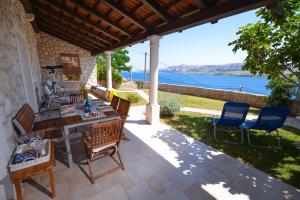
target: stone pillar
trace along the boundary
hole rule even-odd
[[[111,51],[105,51],[106,61],[106,73],[107,87],[106,94],[107,98],[109,95],[110,90],[111,92],[112,86],[112,74],[111,59]]]
[[[157,35],[154,35],[149,37],[150,43],[150,72],[149,93],[149,104],[147,104],[146,109],[146,121],[150,124],[156,124],[159,122],[160,114],[160,107],[158,104],[158,68],[159,48],[159,41],[161,37]]]

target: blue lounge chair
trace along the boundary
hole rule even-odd
[[[224,105],[222,113],[220,118],[214,118],[214,116],[212,120],[214,127],[214,137],[217,142],[217,125],[227,126],[230,127],[234,127],[241,130],[241,141],[239,142],[232,142],[226,141],[224,142],[235,144],[242,144],[243,142],[243,129],[239,126],[244,122],[250,106],[248,103],[234,102],[226,102]]]
[[[263,146],[259,146],[251,144],[250,137],[250,129],[262,130],[265,131],[265,134],[271,134],[272,132],[276,132],[278,141],[278,147],[281,148],[280,143],[280,138],[279,133],[277,129],[281,127],[284,123],[288,115],[289,111],[290,110],[286,107],[265,107],[261,109],[261,110],[257,120],[251,121],[245,121],[242,125],[241,127],[247,130],[248,142],[250,146],[260,147],[263,148],[268,148]]]

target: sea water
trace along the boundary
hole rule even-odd
[[[166,72],[160,72],[158,77],[159,83],[173,84],[180,85],[198,87],[227,90],[232,91],[239,91],[249,93],[260,94],[265,95],[269,95],[271,91],[265,87],[268,83],[268,79],[263,76],[247,76],[225,75],[218,75],[196,74],[170,73]],[[144,81],[144,74],[141,70],[136,72],[132,72],[132,80],[139,80]],[[131,78],[130,72],[122,72],[121,74],[127,79]],[[147,73],[146,78],[147,82],[149,79],[149,73]]]

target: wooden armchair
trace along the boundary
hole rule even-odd
[[[69,95],[70,99],[70,103],[83,102],[84,98],[84,95],[80,93],[73,93],[75,94],[71,94]]]
[[[25,103],[19,110],[15,116],[12,120],[12,122],[19,137],[20,136],[25,136],[31,134],[43,133],[45,138],[49,138],[51,139],[59,137],[63,134],[61,130],[63,126],[63,122],[62,122],[61,118],[58,118],[40,121],[36,121],[36,117],[38,114],[33,111],[29,104]]]
[[[130,107],[130,101],[120,98],[119,103],[119,107],[118,105],[117,111],[120,115],[121,118],[126,120],[126,119],[128,116],[129,111]]]
[[[121,97],[119,97],[115,95],[114,95],[111,102],[110,106],[114,109],[117,110],[119,104],[120,98]]]
[[[96,124],[92,126],[92,130],[90,134],[85,133],[87,132],[82,132],[82,140],[85,148],[91,181],[94,185],[95,179],[99,178],[106,174],[116,170],[120,168],[124,170],[124,165],[121,157],[120,152],[119,146],[124,124],[124,120],[120,119],[118,120],[114,120],[106,122],[100,124]],[[105,157],[110,156],[114,159],[113,157],[116,152],[119,160],[118,166],[106,172],[106,173],[94,176],[92,170],[91,162]]]
[[[124,124],[126,120],[127,119],[130,107],[130,101],[120,98],[119,103],[117,110],[117,111],[122,119],[124,120]],[[124,131],[122,133],[122,139],[128,141],[129,141],[129,139],[126,135]]]

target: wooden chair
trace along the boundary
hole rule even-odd
[[[85,133],[87,132],[82,132],[82,140],[85,148],[91,181],[94,185],[95,179],[99,178],[106,174],[121,168],[123,170],[125,169],[120,153],[119,145],[124,124],[123,118],[118,120],[114,120],[106,122],[99,124],[92,125],[92,129],[90,134]],[[119,160],[118,167],[111,169],[105,173],[98,175],[94,176],[92,170],[91,162],[105,157],[110,156],[115,160],[113,156],[116,152]]]
[[[117,110],[117,111],[122,119],[124,120],[124,124],[126,120],[127,119],[130,107],[130,101],[120,98],[119,103]],[[124,131],[122,133],[122,139],[128,141],[129,141],[129,139],[126,135]]]
[[[63,124],[61,118],[50,119],[48,120],[36,121],[36,117],[38,114],[33,111],[29,104],[26,103],[20,108],[15,116],[12,120],[12,122],[19,137],[20,136],[25,136],[31,134],[43,133],[45,138],[51,138],[49,139],[60,137],[62,134],[61,128],[62,130]]]
[[[84,98],[84,95],[80,93],[76,93],[74,94],[70,94],[70,103],[83,102]]]
[[[126,120],[126,119],[128,116],[129,111],[130,107],[130,101],[120,98],[119,103],[117,110],[117,111],[120,115],[121,118]]]
[[[115,95],[114,95],[111,102],[110,106],[114,109],[117,110],[119,104],[120,98],[121,97],[119,97]]]

